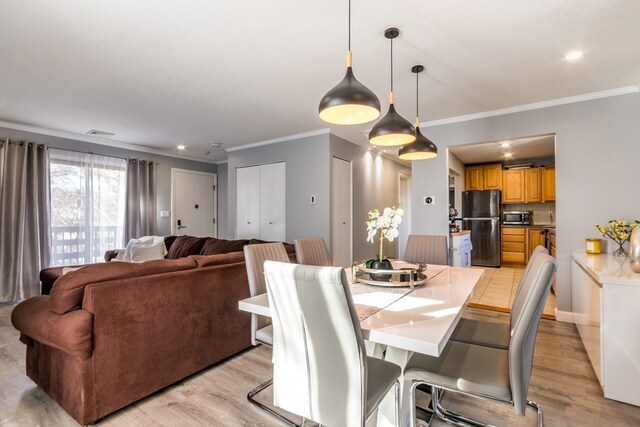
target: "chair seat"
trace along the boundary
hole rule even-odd
[[[273,346],[273,328],[271,324],[269,325],[257,330],[255,336],[256,340],[260,342],[268,345]]]
[[[377,358],[367,356],[368,373],[367,386],[367,396],[366,417],[368,418],[371,414],[378,406],[389,390],[401,374],[401,368],[396,364]]]
[[[512,400],[509,381],[509,355],[508,350],[486,347],[454,341],[450,341],[445,347],[439,358],[416,353],[411,357],[406,366],[404,375],[406,380],[419,379],[437,387],[480,395],[507,402]]]
[[[508,349],[510,341],[510,326],[508,322],[497,322],[473,319],[465,318],[461,318],[450,339],[456,341],[485,346],[504,349]]]

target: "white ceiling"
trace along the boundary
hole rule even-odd
[[[0,1],[0,120],[79,134],[95,129],[116,133],[110,140],[176,153],[175,145],[186,144],[186,155],[211,161],[226,159],[225,149],[211,149],[210,143],[223,143],[225,148],[328,128],[317,116],[317,105],[323,94],[344,76],[347,45],[347,1],[128,1],[4,1]],[[382,34],[387,27],[397,26],[402,34],[394,43],[396,107],[410,122],[415,115],[415,79],[409,68],[418,63],[427,66],[421,80],[420,107],[423,122],[632,86],[640,83],[640,1],[584,0],[571,1],[353,1],[352,42],[355,76],[378,94],[386,112],[389,86],[389,44]],[[333,127],[332,131],[355,142],[367,143],[360,132],[372,125],[355,127]],[[584,58],[574,62],[564,61],[564,54],[577,49],[584,50]]]
[[[450,147],[449,151],[457,157],[464,164],[500,162],[505,163],[515,163],[532,159],[551,158],[555,157],[555,135],[543,135],[539,136],[500,141],[495,141]],[[506,153],[510,153],[512,156],[508,158],[504,157]]]

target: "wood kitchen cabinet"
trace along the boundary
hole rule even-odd
[[[525,203],[536,203],[542,202],[542,168],[531,168],[529,169],[525,169]]]
[[[545,243],[544,233],[544,229],[540,227],[534,228],[527,228],[528,239],[527,248],[528,246],[527,257],[527,263],[530,258],[535,248],[539,245],[544,247]]]
[[[502,190],[502,164],[497,163],[495,164],[465,166],[465,191],[482,190]]]
[[[542,202],[552,202],[556,200],[555,195],[555,167],[544,167],[542,174]]]
[[[527,262],[527,229],[524,227],[502,227],[502,261],[506,263],[519,263],[523,264]]]
[[[516,169],[514,170],[507,170],[503,171],[503,178],[502,182],[503,186],[502,191],[502,204],[519,203],[525,203],[525,169]]]

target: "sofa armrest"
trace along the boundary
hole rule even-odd
[[[91,356],[93,348],[93,315],[85,310],[76,310],[60,315],[49,310],[48,300],[50,296],[37,296],[28,299],[17,305],[11,313],[11,320],[14,327],[21,332],[21,342],[29,343],[27,337],[46,345],[56,348],[84,360]]]

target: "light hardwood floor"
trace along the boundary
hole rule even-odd
[[[474,290],[474,294],[470,302],[472,307],[490,309],[495,309],[496,311],[507,312],[510,310],[516,290],[524,271],[524,267],[507,267],[493,268],[473,267],[476,268],[482,268],[485,272],[483,277]],[[550,293],[546,301],[543,313],[546,318],[555,319],[556,298],[554,294]]]
[[[245,400],[247,391],[271,377],[271,349],[263,346],[250,349],[112,414],[99,423],[99,427],[168,426],[280,426],[277,421],[253,407]],[[543,320],[539,332],[529,397],[543,406],[546,427],[593,426],[640,426],[640,408],[602,398],[602,393],[575,328],[572,324]],[[18,333],[10,324],[11,305],[0,305],[0,426],[76,426],[75,421],[35,385],[24,373],[25,346],[18,341]],[[525,418],[517,417],[511,408],[507,405],[446,393],[442,403],[450,409],[499,426],[535,426],[535,414],[529,410]],[[505,314],[470,309],[467,314],[475,317],[506,321]],[[259,398],[267,403],[271,396],[269,387]],[[444,423],[433,421],[432,426],[441,427]]]

